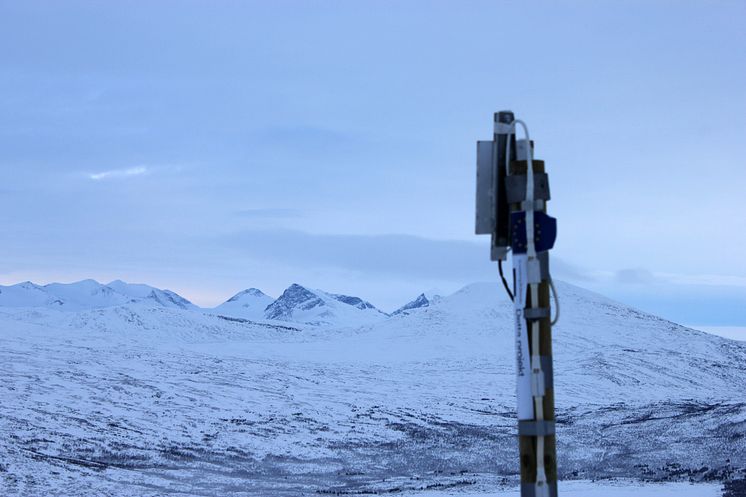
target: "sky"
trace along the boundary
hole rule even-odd
[[[497,279],[486,237],[474,236],[475,141],[492,137],[492,112],[509,108],[528,124],[538,157],[546,161],[552,192],[549,212],[559,220],[559,235],[551,257],[554,276],[681,323],[715,327],[746,326],[746,223],[742,203],[746,177],[746,3],[738,1],[542,2],[245,1],[51,2],[0,0],[0,283],[122,279],[173,289],[201,306],[216,305],[244,288],[256,287],[275,297],[293,282],[328,291],[362,296],[384,310],[392,310],[424,291],[451,292],[470,282]]]

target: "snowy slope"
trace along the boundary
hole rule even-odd
[[[19,307],[50,307],[68,311],[75,311],[87,308],[104,307],[124,304],[132,299],[108,287],[90,279],[68,284],[54,283],[42,286],[27,282],[7,287],[0,286],[0,306]]]
[[[131,300],[138,301],[148,301],[153,302],[163,307],[168,307],[194,310],[198,308],[188,300],[174,292],[166,289],[160,289],[144,284],[133,284],[124,282],[120,280],[116,280],[106,285],[106,286],[123,295],[130,297]]]
[[[298,324],[279,320],[258,323],[142,302],[64,313],[52,307],[28,308],[0,307],[0,477],[0,495],[168,495],[296,495],[386,493],[409,495],[452,495],[471,490],[490,495],[517,481],[511,305],[497,284],[474,284],[417,311],[379,318],[359,327]],[[717,480],[746,469],[746,344],[700,333],[625,306],[573,286],[559,284],[563,318],[555,329],[555,370],[560,472],[563,478],[592,479],[618,477],[651,480]],[[297,299],[286,298],[283,307],[293,319],[345,305],[357,312],[368,312],[321,292],[292,289]],[[317,297],[324,305],[310,305]]]
[[[4,286],[0,285],[0,307],[60,307],[64,304],[62,300],[49,292],[43,287],[28,281],[9,286]]]
[[[217,314],[253,320],[264,319],[264,315],[265,309],[275,300],[265,294],[260,290],[255,288],[252,288],[241,291],[222,304],[210,310]]]
[[[635,399],[648,401],[690,397],[696,392],[700,398],[710,393],[718,397],[740,395],[746,398],[746,382],[739,380],[746,372],[746,347],[742,344],[690,329],[634,309],[573,285],[557,282],[562,308],[562,317],[553,331],[555,344],[554,355],[560,369],[555,378],[559,388],[570,395],[558,396],[557,402],[590,403]],[[498,284],[477,282],[419,311],[405,316],[398,315],[375,326],[372,331],[379,337],[414,335],[415,342],[421,338],[430,341],[430,347],[469,348],[492,345],[495,363],[513,367],[512,305]],[[603,392],[603,399],[598,399],[598,392]]]
[[[297,284],[291,284],[280,297],[266,308],[264,315],[265,319],[297,322],[320,326],[355,327],[385,319],[387,315],[374,307],[372,304],[357,297],[329,293],[319,290],[311,290]]]

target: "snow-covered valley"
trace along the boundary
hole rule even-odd
[[[40,287],[30,283],[0,288],[0,484],[1,495],[221,495],[291,495],[400,493],[405,496],[492,492],[511,488],[517,481],[516,421],[514,414],[514,368],[511,306],[496,284],[473,284],[448,297],[418,299],[390,316],[358,298],[292,286],[278,299],[247,290],[215,309],[200,309],[172,292],[129,285],[102,285],[88,281],[71,286]],[[622,478],[653,481],[716,482],[746,473],[746,344],[688,329],[567,284],[559,284],[563,316],[554,333],[559,471],[563,479],[584,480]]]

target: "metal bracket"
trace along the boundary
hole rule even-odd
[[[546,307],[533,307],[524,309],[524,315],[525,319],[529,320],[539,320],[550,317],[550,309]]]
[[[507,259],[508,249],[507,247],[491,245],[491,250],[490,257],[492,261],[496,261],[500,260],[504,261]]]
[[[534,243],[536,252],[542,252],[553,248],[557,233],[557,228],[556,219],[542,212],[534,212],[535,225],[534,234]],[[527,249],[527,242],[525,222],[526,213],[522,211],[512,213],[510,221],[511,243],[512,250],[514,254],[526,253]]]
[[[535,421],[531,420],[519,420],[518,433],[522,436],[547,436],[555,434],[555,422],[550,420]]]
[[[547,482],[541,487],[537,487],[536,483],[521,483],[521,497],[557,497],[558,494],[557,489],[557,482]]]
[[[527,179],[527,174],[515,174],[506,176],[505,180],[506,190],[507,203],[518,203],[522,202],[526,199]],[[548,177],[547,173],[534,173],[534,199],[547,201],[550,200],[550,193]]]
[[[477,175],[476,208],[476,234],[492,234],[496,229],[496,203],[497,199],[495,190],[496,184],[496,180],[495,175],[497,172],[494,167],[493,158],[495,143],[492,141],[477,141]]]

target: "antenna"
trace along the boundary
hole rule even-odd
[[[557,497],[557,478],[552,347],[552,325],[557,321],[559,306],[549,270],[549,250],[553,248],[557,233],[556,220],[547,214],[547,202],[550,198],[549,185],[544,162],[533,158],[534,146],[525,123],[516,119],[512,111],[501,111],[494,114],[494,132],[492,141],[477,141],[476,234],[491,234],[490,259],[498,262],[499,272],[508,295],[514,303],[517,388],[517,405],[522,497]],[[512,250],[513,280],[512,293],[503,273],[502,264]],[[550,291],[555,295],[556,318],[551,320]],[[525,139],[516,140],[516,125],[524,130]]]

